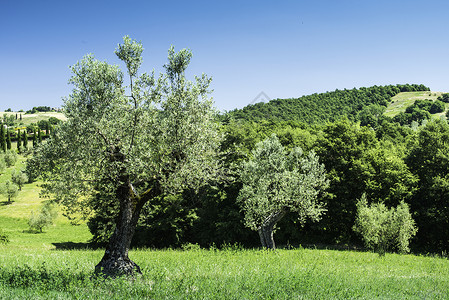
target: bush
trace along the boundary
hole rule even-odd
[[[432,114],[444,112],[445,108],[445,104],[441,101],[438,100],[434,102],[433,103],[430,108],[429,112]]]
[[[28,177],[23,171],[19,170],[13,170],[11,174],[11,178],[12,182],[18,186],[19,190],[21,190],[23,185],[27,182],[28,182]]]
[[[8,167],[14,166],[17,161],[18,157],[17,153],[16,152],[12,150],[7,150],[5,154],[4,159],[7,166]]]
[[[39,232],[43,232],[43,228],[52,225],[54,221],[57,216],[57,212],[54,206],[51,202],[47,201],[46,201],[39,212],[33,211],[32,212],[28,221],[28,225],[30,226],[30,231]]]
[[[416,234],[417,230],[415,223],[411,216],[408,205],[402,201],[397,207],[388,209],[383,203],[374,203],[368,206],[365,193],[357,204],[357,213],[356,222],[353,228],[355,232],[360,234],[366,246],[375,251],[380,255],[384,255],[387,250],[397,250],[401,253],[409,252],[409,243],[411,238]]]
[[[2,188],[2,192],[8,200],[9,203],[11,203],[14,198],[18,195],[18,189],[17,185],[16,185],[9,180],[7,180],[3,186]]]

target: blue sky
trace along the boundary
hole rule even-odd
[[[161,71],[171,44],[177,49],[190,48],[194,55],[188,72],[189,76],[205,73],[213,77],[213,96],[217,107],[222,111],[244,107],[263,91],[269,98],[294,98],[309,94],[363,86],[411,83],[425,84],[435,91],[449,92],[449,23],[447,17],[449,1],[393,1],[336,0],[330,1],[192,1],[48,1],[0,0],[0,111],[8,108],[25,110],[42,105],[60,107],[62,102],[61,98],[68,95],[72,89],[67,83],[70,76],[70,67],[88,53],[94,53],[97,58],[113,64],[122,64],[114,55],[114,50],[125,34],[142,42],[145,49],[142,71]]]

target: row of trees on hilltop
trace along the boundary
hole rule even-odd
[[[282,121],[293,120],[308,123],[321,123],[327,121],[336,121],[344,116],[355,121],[361,110],[366,107],[375,106],[386,107],[390,101],[392,97],[401,92],[424,91],[429,91],[430,89],[423,85],[411,84],[399,85],[377,86],[348,90],[338,90],[331,92],[310,95],[297,98],[271,100],[267,103],[257,103],[253,105],[249,105],[243,108],[231,111],[226,115],[238,119],[253,121],[269,120],[278,121]]]

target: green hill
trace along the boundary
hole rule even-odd
[[[57,244],[88,242],[91,236],[86,224],[82,223],[74,227],[67,218],[60,212],[54,224],[45,229],[43,233],[31,233],[27,222],[32,211],[39,210],[42,204],[46,199],[39,197],[41,182],[35,182],[30,184],[25,184],[22,189],[12,203],[8,203],[4,194],[0,193],[0,229],[7,234],[10,241],[6,247],[17,250],[34,249],[55,249]],[[7,180],[11,180],[11,174],[14,169],[19,170],[24,168],[25,161],[25,157],[19,155],[19,159],[15,166],[7,168],[0,172],[0,189]]]
[[[391,102],[388,105],[384,114],[389,117],[393,117],[402,112],[405,112],[406,108],[412,105],[417,100],[426,100],[426,99],[434,101],[444,93],[441,92],[421,91],[419,92],[403,92],[398,94],[391,98]]]
[[[266,103],[258,103],[228,112],[225,116],[237,119],[251,121],[271,120],[272,121],[297,121],[307,123],[320,123],[328,121],[334,121],[343,117],[347,117],[354,120],[358,118],[358,114],[366,107],[370,106],[387,107],[392,98],[402,92],[427,92],[431,90],[424,85],[408,84],[403,85],[375,86],[367,88],[363,87],[358,89],[346,90],[338,90],[330,92],[305,96],[299,98],[281,99],[272,100]]]

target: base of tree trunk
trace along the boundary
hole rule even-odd
[[[127,257],[121,256],[117,257],[109,256],[105,255],[101,261],[96,265],[95,269],[95,273],[104,275],[107,277],[114,277],[126,275],[131,276],[136,274],[141,274],[141,270],[139,266],[134,262]]]

